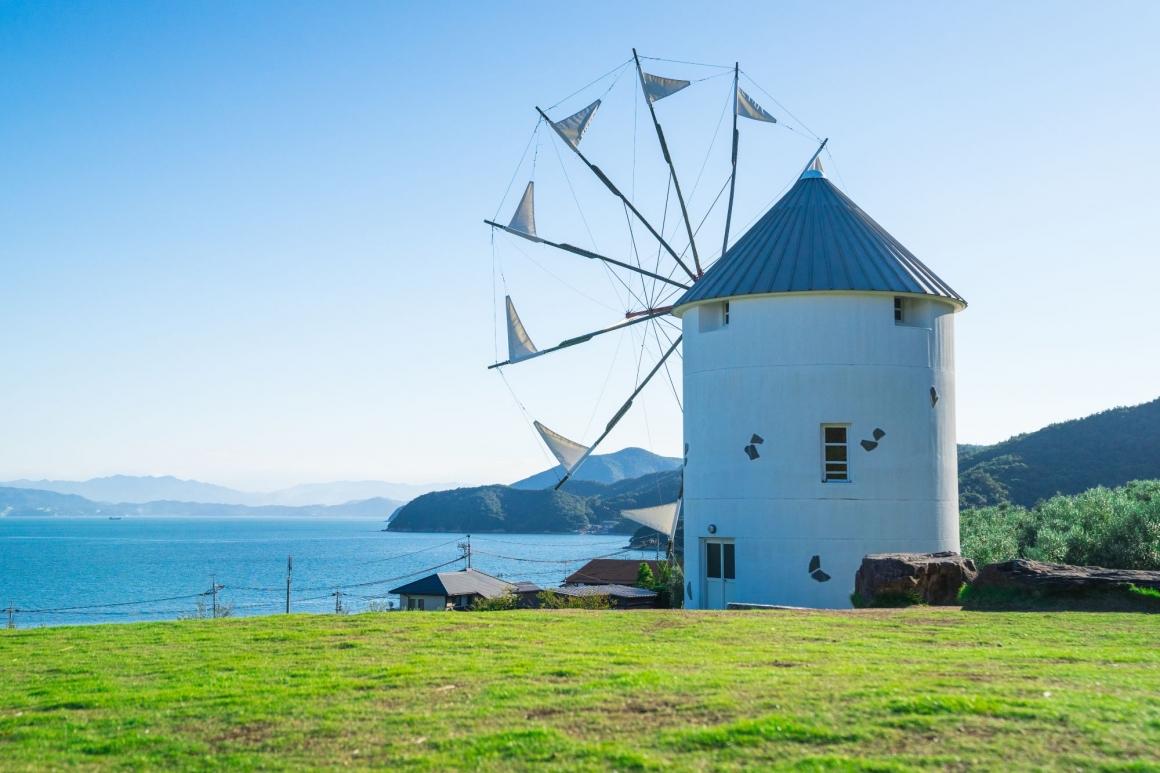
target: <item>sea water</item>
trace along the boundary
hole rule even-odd
[[[218,584],[217,605],[230,606],[235,617],[285,612],[288,557],[292,557],[291,611],[334,614],[336,602],[347,611],[360,613],[374,604],[398,603],[388,591],[435,571],[463,569],[465,534],[385,532],[381,520],[238,517],[127,517],[117,520],[93,517],[8,518],[0,518],[0,608],[14,607],[16,627],[174,619],[197,612],[199,597],[212,610],[212,595],[199,596]],[[526,580],[553,588],[590,558],[619,552],[628,544],[626,535],[494,535],[471,535],[473,568],[510,581]],[[655,557],[652,552],[631,551],[614,557],[638,559]],[[7,613],[0,617],[0,627],[8,623]]]

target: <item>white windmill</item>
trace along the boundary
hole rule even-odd
[[[691,221],[654,104],[691,84],[646,73],[634,51],[635,67],[676,195],[688,245],[679,253],[604,172],[581,153],[580,142],[601,105],[599,100],[561,121],[542,118],[651,236],[672,262],[670,273],[644,266],[636,254],[622,261],[536,234],[531,182],[508,226],[487,220],[493,228],[634,273],[656,285],[648,304],[610,327],[538,351],[520,322],[510,298],[506,299],[509,357],[498,368],[582,343],[605,333],[643,323],[662,328],[679,318],[681,331],[657,349],[658,360],[591,445],[573,442],[535,421],[537,431],[565,470],[557,488],[570,478],[623,417],[641,391],[681,346],[683,365],[685,460],[682,502],[624,513],[672,537],[680,510],[684,512],[686,606],[719,609],[731,601],[817,607],[846,607],[860,558],[873,552],[958,550],[957,463],[954,415],[953,316],[966,302],[835,187],[821,168],[822,141],[789,191],[730,247],[729,242],[737,164],[737,117],[777,122],[739,87],[740,69],[734,66],[732,161],[721,259],[703,269]]]

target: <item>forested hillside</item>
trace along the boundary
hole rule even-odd
[[[1160,399],[1137,406],[1111,409],[1088,417],[1049,426],[1036,432],[1020,435],[992,446],[960,447],[960,503],[963,508],[980,507],[1008,502],[1027,507],[1058,494],[1076,494],[1098,486],[1113,488],[1131,481],[1160,478],[1160,403]]]
[[[606,521],[618,521],[617,533],[631,534],[637,526],[621,517],[620,510],[657,505],[676,500],[680,485],[680,471],[673,470],[607,484],[593,481],[570,481],[562,492],[550,489],[528,490],[499,485],[457,489],[423,495],[404,506],[390,522],[389,529],[399,531],[544,533],[581,531]]]
[[[1089,417],[1050,426],[991,446],[960,446],[960,500],[963,510],[1009,503],[1029,508],[1058,494],[1078,494],[1098,486],[1114,488],[1135,480],[1160,479],[1160,399],[1140,406],[1113,409]],[[401,509],[389,526],[394,530],[420,531],[531,532],[577,532],[605,521],[622,521],[619,511],[675,501],[681,486],[679,468],[611,482],[571,479],[560,492],[549,489],[530,490],[498,485],[428,493]],[[645,459],[637,453],[627,458],[649,464],[679,462],[658,457]],[[631,522],[619,523],[616,532],[632,533],[637,529]]]

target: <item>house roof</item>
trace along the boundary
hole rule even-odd
[[[433,574],[389,591],[395,594],[449,596],[478,594],[486,598],[494,598],[501,595],[513,587],[507,582],[473,569],[465,569],[460,571]]]
[[[640,563],[646,563],[655,575],[659,574],[663,562],[654,560],[593,559],[565,579],[566,584],[603,585],[618,584],[631,586],[636,584]]]
[[[607,596],[619,598],[655,598],[658,593],[646,589],[616,584],[594,586],[566,586],[553,589],[555,593],[572,597]]]
[[[709,269],[700,280],[675,303],[675,309],[695,302],[749,295],[810,291],[872,291],[929,295],[948,299],[960,309],[967,304],[960,296],[818,171],[807,171],[782,198]]]

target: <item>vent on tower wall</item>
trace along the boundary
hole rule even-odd
[[[932,321],[932,310],[930,302],[923,298],[897,296],[893,298],[894,322],[896,326],[927,329],[931,329]]]
[[[698,308],[698,329],[700,333],[715,331],[728,326],[730,309],[728,302],[715,302],[702,305]]]

